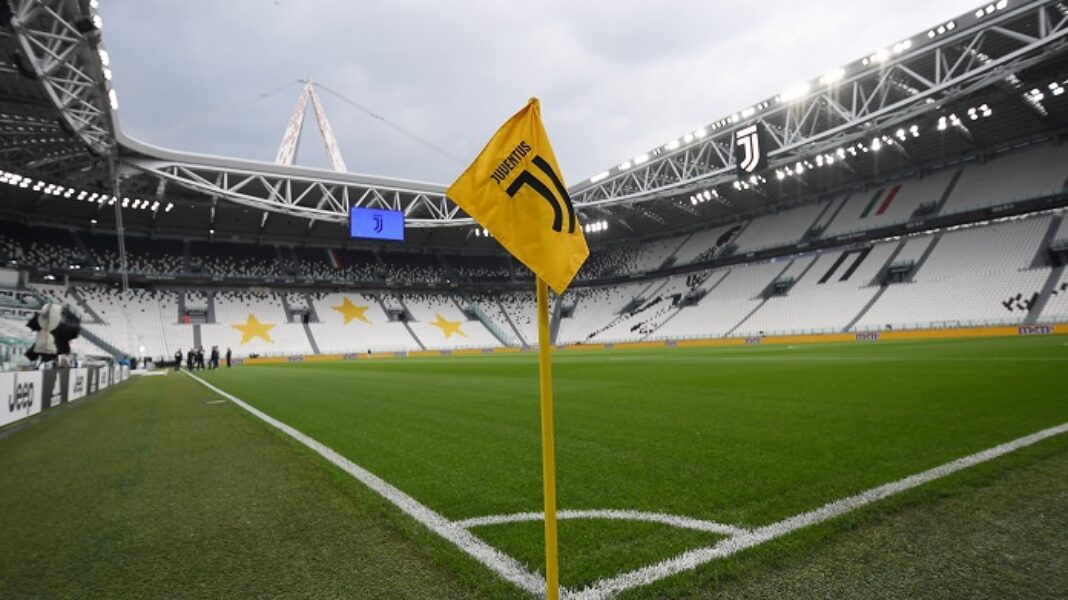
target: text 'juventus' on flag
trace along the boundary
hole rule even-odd
[[[559,294],[564,292],[590,253],[583,232],[540,117],[540,102],[533,97],[527,105],[503,124],[468,168],[448,189],[447,195],[496,238],[514,256],[534,272]]]

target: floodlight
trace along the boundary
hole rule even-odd
[[[839,81],[845,76],[845,71],[842,67],[837,69],[829,70],[820,77],[819,82],[824,85],[829,85]]]
[[[805,83],[798,83],[791,86],[779,96],[780,100],[783,102],[789,102],[797,99],[807,94],[810,88],[809,84]]]

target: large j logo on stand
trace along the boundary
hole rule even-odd
[[[576,224],[576,216],[570,197],[559,178],[547,161],[540,156],[535,156],[532,160],[533,164],[547,176],[558,194],[559,198],[539,179],[527,170],[523,170],[509,186],[506,191],[509,196],[514,197],[524,185],[528,186],[548,201],[554,212],[554,217],[552,229],[557,232],[562,232],[563,210],[562,204],[566,207],[568,214],[568,233],[574,233]]]
[[[735,146],[738,151],[737,165],[739,176],[744,177],[767,167],[767,158],[764,146],[764,135],[763,124],[758,122],[738,129],[735,133]]]

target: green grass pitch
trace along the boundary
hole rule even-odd
[[[764,526],[833,501],[1049,427],[1068,422],[1068,337],[1045,338],[559,353],[554,356],[559,508],[578,510],[613,509],[664,513],[748,528]],[[541,511],[541,475],[536,354],[522,354],[256,366],[205,373],[204,379],[332,448],[450,520]],[[375,525],[386,529],[385,555],[415,553],[424,560],[409,584],[390,583],[388,588],[441,597],[460,595],[507,596],[520,593],[412,523],[339,472],[230,405],[207,405],[213,394],[184,377],[169,376],[151,381],[157,399],[128,397],[130,404],[157,402],[162,410],[189,410],[190,415],[153,421],[151,436],[201,435],[194,413],[204,413],[223,460],[202,449],[186,450],[188,461],[204,461],[191,471],[181,456],[143,465],[141,478],[166,477],[169,469],[195,487],[209,477],[214,483],[202,494],[242,495],[251,471],[274,477],[310,462],[314,468],[284,485],[287,493],[306,495],[298,483],[309,478],[326,490],[314,494],[323,511],[315,538],[268,540],[264,544],[331,544],[353,501],[373,506]],[[764,582],[763,572],[783,577],[782,566],[816,570],[828,543],[897,512],[920,511],[976,482],[989,486],[1037,461],[1059,460],[1063,480],[1068,442],[1061,436],[818,527],[793,533],[768,545],[631,592],[628,596],[701,595],[724,587],[743,596],[763,588],[736,588],[738,576]],[[560,522],[561,582],[572,589],[717,542],[721,535],[650,523],[590,519]],[[110,399],[100,398],[0,440],[0,484],[7,485],[16,474],[39,481],[15,486],[47,486],[48,476],[19,470],[47,457],[49,431],[105,411]],[[538,573],[544,571],[540,521],[474,527],[470,531]],[[984,507],[964,502],[954,518],[983,520]],[[266,454],[243,455],[240,448],[274,443]],[[204,518],[213,520],[214,503],[205,499]],[[130,396],[144,380],[112,394]],[[45,449],[22,457],[35,442]],[[1019,494],[1004,492],[1005,501],[1020,501]],[[1046,479],[1036,476],[1029,483],[1040,487]],[[157,500],[141,499],[148,511]],[[944,540],[955,535],[947,524]]]

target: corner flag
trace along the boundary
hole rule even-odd
[[[560,295],[564,292],[590,253],[540,117],[540,103],[533,97],[527,105],[502,125],[475,160],[447,191],[447,195],[493,235],[512,254],[537,275],[537,301],[539,348],[540,413],[542,437],[543,488],[546,570],[546,598],[555,600],[559,597],[553,408],[550,326],[548,303],[548,285]]]
[[[447,195],[493,235],[513,255],[561,295],[590,253],[554,153],[541,121],[539,100],[534,99],[501,126],[475,160],[447,191]]]

